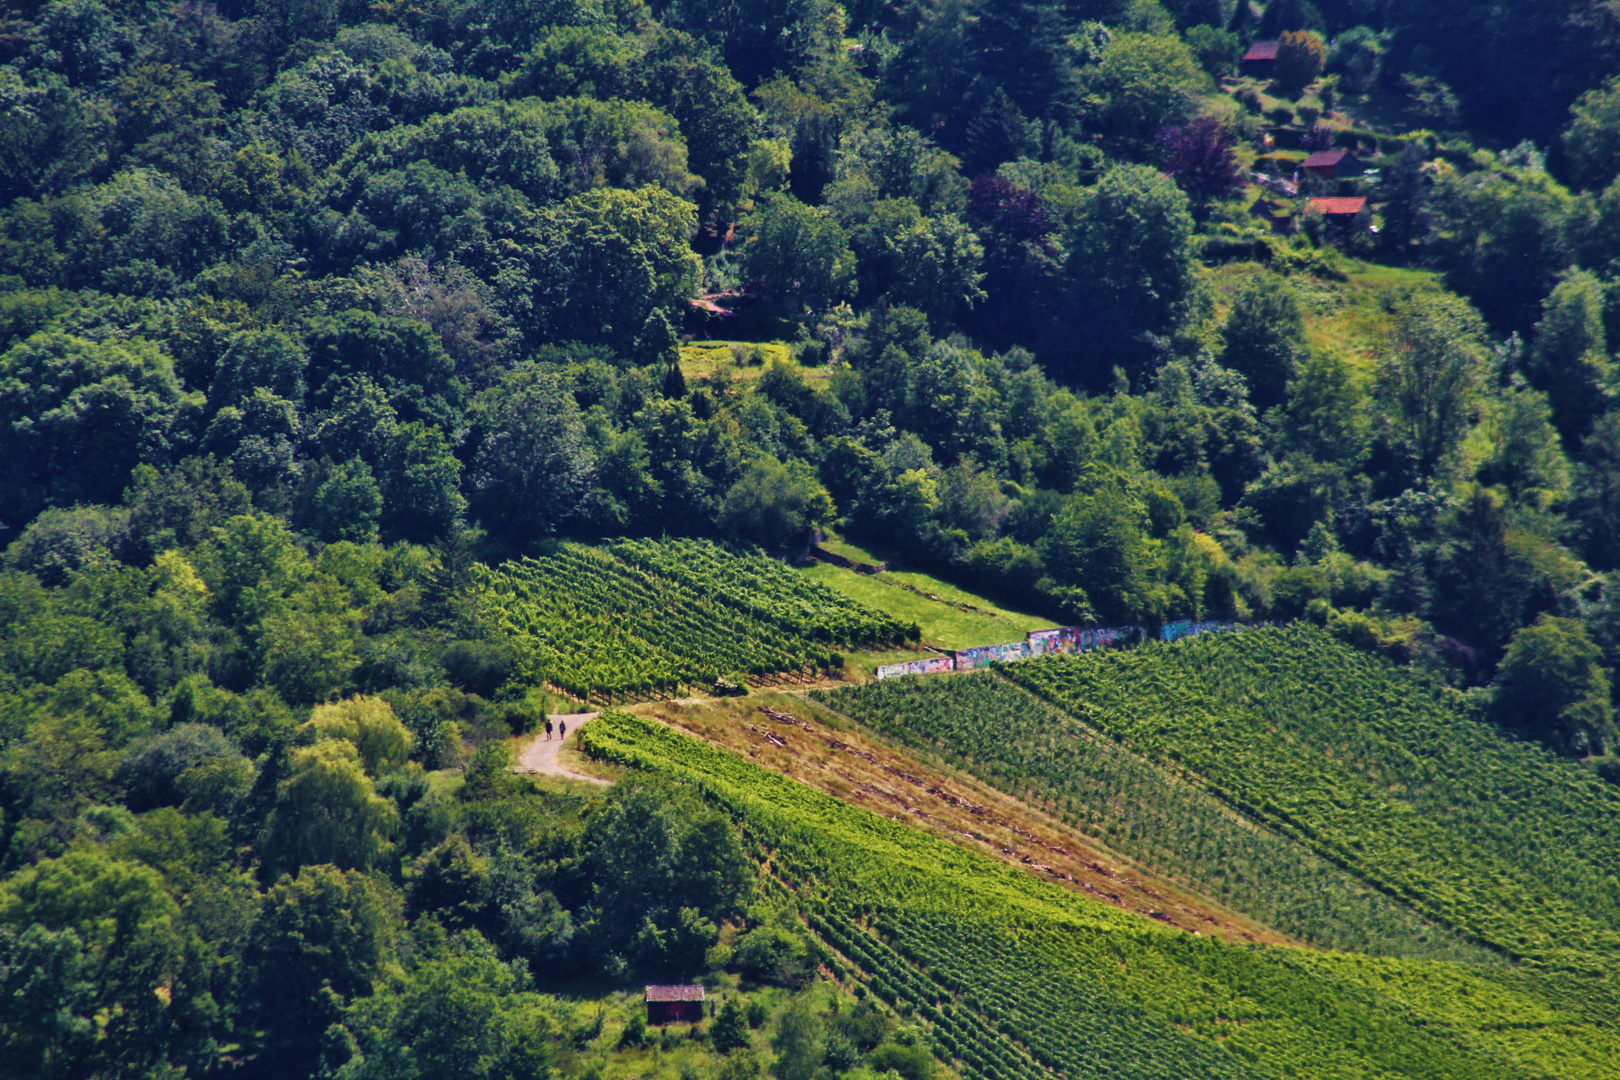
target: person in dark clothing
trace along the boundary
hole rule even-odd
[[[545,722],[544,727],[547,741],[551,739],[553,728],[552,723],[549,718]]]
[[[559,721],[559,739],[566,739],[566,721]]]

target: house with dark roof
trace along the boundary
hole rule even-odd
[[[1348,151],[1343,149],[1317,151],[1309,155],[1301,165],[1302,171],[1325,180],[1350,178],[1362,175],[1364,168],[1363,164]]]
[[[1250,44],[1240,63],[1241,74],[1267,80],[1273,76],[1277,57],[1278,41],[1260,42],[1256,41]]]
[[[682,984],[664,985],[650,984],[645,986],[644,997],[647,1023],[655,1025],[679,1022],[697,1023],[703,1018],[705,991],[701,984]]]

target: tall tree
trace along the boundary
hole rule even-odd
[[[1248,383],[1250,401],[1262,411],[1285,402],[1290,382],[1294,379],[1306,354],[1304,317],[1296,294],[1287,281],[1277,275],[1263,272],[1254,276],[1238,294],[1223,330],[1225,346],[1221,358],[1223,365],[1242,374]]]
[[[1434,475],[1448,459],[1473,421],[1488,361],[1482,341],[1484,327],[1476,312],[1459,298],[1441,293],[1411,294],[1396,301],[1394,335],[1378,364],[1373,391],[1381,409],[1382,439],[1398,458],[1397,467],[1411,480]]]
[[[1575,450],[1587,433],[1595,417],[1605,411],[1613,388],[1614,365],[1609,353],[1604,322],[1605,298],[1604,286],[1593,274],[1571,269],[1545,302],[1542,320],[1537,324],[1528,370],[1537,386],[1546,392],[1553,408],[1555,421],[1566,446]]]
[[[1165,343],[1181,326],[1194,285],[1191,264],[1194,225],[1184,193],[1168,178],[1145,166],[1115,165],[1079,198],[1067,236],[1067,270],[1071,285],[1071,315],[1084,367],[1071,373],[1099,385],[1116,364],[1144,373],[1161,361]]]
[[[1246,180],[1235,153],[1237,142],[1236,134],[1215,117],[1199,117],[1185,125],[1164,129],[1157,140],[1164,152],[1166,169],[1188,196],[1195,217],[1202,219],[1208,214],[1211,204],[1243,192]]]
[[[473,453],[470,480],[473,504],[480,515],[504,540],[519,546],[532,537],[551,534],[579,518],[593,478],[596,461],[575,398],[559,376],[533,364],[521,364],[478,399],[473,408]]]

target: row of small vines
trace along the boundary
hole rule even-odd
[[[898,641],[917,632],[884,614],[872,611],[762,555],[739,555],[713,544],[691,541],[623,542],[606,551],[569,544],[542,558],[525,558],[482,573],[481,588],[500,629],[517,656],[517,677],[533,684],[548,683],[581,699],[675,693],[692,686],[710,687],[722,678],[739,683],[785,675],[808,676],[842,667],[836,647]]]
[[[1312,626],[1296,626],[1200,638],[1127,652],[1058,657],[1002,668],[1001,673],[1138,755],[1189,774],[1226,803],[1341,865],[1428,916],[1514,956],[1583,968],[1611,967],[1620,951],[1620,791],[1571,761],[1504,734],[1475,713],[1466,699],[1447,688],[1426,686],[1406,670],[1351,648]]]
[[[943,754],[946,762],[1014,795],[1035,800],[1078,829],[1199,892],[1298,939],[1324,947],[1396,956],[1483,960],[1496,955],[1428,921],[1299,841],[1241,818],[1212,794],[1100,736],[1072,717],[987,671],[943,679],[898,679],[812,693],[813,698],[866,727],[925,752]]]
[[[1403,1077],[1466,1080],[1620,1075],[1620,990],[1614,977],[1453,962],[1415,961],[1232,944],[1173,930],[1099,904],[966,849],[845,803],[643,718],[610,711],[581,731],[581,745],[596,757],[688,782],[737,817],[768,871],[792,890],[808,925],[832,954],[831,971],[931,1026],[931,1040],[967,1080],[1135,1078]]]

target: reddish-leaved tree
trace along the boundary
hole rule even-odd
[[[1166,170],[1187,195],[1195,216],[1203,217],[1213,203],[1243,191],[1245,181],[1235,152],[1236,134],[1213,117],[1203,116],[1184,125],[1164,129],[1156,139],[1164,152]]]

